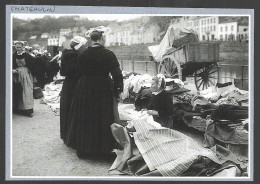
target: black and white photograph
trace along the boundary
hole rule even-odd
[[[60,7],[39,9],[33,6],[10,6],[11,11],[19,12],[10,14],[10,33],[7,44],[10,59],[7,63],[10,91],[10,108],[9,139],[10,149],[6,155],[10,160],[6,163],[10,169],[9,178],[14,180],[52,178],[65,179],[81,179],[148,180],[167,179],[173,181],[200,179],[210,181],[226,180],[245,181],[252,177],[252,131],[253,121],[251,112],[253,104],[251,100],[253,94],[250,73],[252,69],[252,13],[194,13],[162,13],[123,13],[118,14],[103,12],[93,14],[86,12],[75,13],[79,7],[73,7],[66,13],[54,13]],[[27,13],[21,13],[27,9]]]

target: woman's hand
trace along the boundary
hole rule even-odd
[[[156,115],[158,116],[159,115],[158,112],[159,111],[151,110],[146,111],[148,112],[148,114],[157,116]]]
[[[18,70],[14,69],[12,71],[13,74],[18,73]]]

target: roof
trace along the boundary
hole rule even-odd
[[[48,38],[48,33],[43,33],[41,36],[41,38]]]
[[[71,29],[70,28],[64,29],[62,28],[61,27],[60,32],[71,32]]]
[[[231,17],[219,17],[219,23],[221,24],[226,23],[237,22],[239,26],[240,25],[249,25],[248,22],[248,17],[243,17],[239,16],[238,18],[238,16],[234,17],[233,16]]]
[[[36,39],[38,37],[36,36],[32,36],[28,39]]]

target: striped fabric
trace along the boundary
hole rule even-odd
[[[200,156],[205,156],[217,163],[221,164],[220,161],[214,153],[210,150],[206,149],[199,145],[196,141],[189,137],[177,131],[165,128],[157,128],[152,125],[157,123],[155,122],[151,123],[151,119],[147,118],[133,120],[133,124],[136,130],[134,134],[134,139],[136,144],[146,163],[151,171],[156,169],[164,176],[180,176],[184,171],[188,169],[193,162]]]

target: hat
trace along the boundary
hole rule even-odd
[[[79,36],[75,36],[70,40],[72,41],[79,44],[80,43],[86,44],[87,42],[87,40],[83,37]]]
[[[95,31],[102,32],[102,35],[106,35],[110,33],[111,32],[111,28],[110,27],[101,26],[94,28],[90,28],[85,34],[86,37],[90,37],[91,33]]]
[[[83,38],[85,37],[78,36],[74,36],[72,40],[71,38],[71,41],[77,43],[77,45],[73,48],[76,50],[80,49],[79,48],[87,43],[87,39]]]
[[[27,50],[33,49],[31,48],[33,47],[28,46],[23,47]]]
[[[20,45],[24,46],[24,42],[20,41],[14,41],[14,45],[18,44],[22,44]]]

